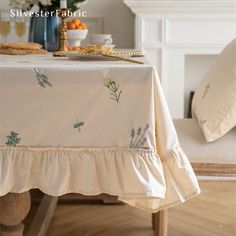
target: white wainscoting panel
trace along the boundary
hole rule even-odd
[[[197,17],[193,17],[195,18],[189,17],[181,18],[166,18],[166,44],[179,44],[183,45],[198,44],[225,44],[231,40],[236,34],[236,21],[232,21],[232,18],[227,18]]]
[[[152,43],[161,43],[162,39],[162,20],[161,18],[157,18],[153,17],[154,18],[148,17],[144,17],[142,20],[142,30],[143,28],[142,35],[142,43],[145,44]]]
[[[135,13],[136,17],[135,30],[135,44],[138,49],[144,49],[147,57],[157,68],[160,75],[162,84],[170,110],[171,114],[173,118],[182,118],[186,109],[185,98],[186,98],[185,89],[187,87],[191,87],[191,79],[186,77],[186,71],[188,71],[188,77],[190,77],[191,72],[185,68],[191,63],[195,63],[197,60],[190,60],[187,64],[186,61],[191,57],[197,55],[204,59],[210,55],[217,56],[227,43],[236,38],[236,0],[206,0],[202,1],[192,0],[179,0],[165,1],[143,0],[124,0],[125,4]],[[206,68],[203,66],[199,66],[199,59],[197,63],[198,68]],[[195,65],[189,65],[193,68]],[[192,70],[194,74],[195,69]],[[185,84],[187,79],[187,86]]]

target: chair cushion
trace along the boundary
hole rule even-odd
[[[224,136],[220,139],[216,141],[211,143],[207,143],[199,126],[197,121],[194,119],[178,119],[173,121],[179,138],[179,141],[183,149],[192,163],[204,163],[227,164],[236,164],[236,128],[234,128]]]
[[[236,124],[236,56],[236,39],[226,46],[217,58],[210,68],[197,89],[193,98],[192,109],[193,116],[196,117],[203,131],[205,137],[208,142],[212,142],[221,137],[234,127]]]

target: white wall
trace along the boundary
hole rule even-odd
[[[88,0],[87,4],[84,8],[87,12],[89,16],[103,16],[104,32],[112,34],[114,39],[114,43],[120,48],[132,48],[134,45],[134,16],[128,8],[124,5],[123,0]],[[9,0],[0,0],[0,8],[7,7]]]
[[[99,15],[103,16],[104,22],[104,32],[113,34],[114,42],[119,48],[132,48],[134,45],[134,16],[128,8],[124,5],[123,0],[89,0],[85,8],[88,12],[88,16],[92,16]]]
[[[7,0],[0,0],[0,8],[4,8],[7,7],[9,1]]]

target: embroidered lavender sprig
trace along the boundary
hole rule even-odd
[[[135,134],[135,130],[136,129],[132,128],[130,136],[131,136],[131,137],[130,145],[128,146],[132,147],[133,145]]]
[[[147,139],[145,136],[141,141],[139,145],[136,147],[139,148],[141,147],[146,143]]]
[[[36,77],[38,81],[38,83],[41,87],[46,88],[46,86],[52,87],[53,85],[48,81],[48,77],[44,74],[40,72],[38,68],[33,68],[33,70],[35,73]]]
[[[134,127],[131,131],[131,135],[130,133],[131,139],[129,147],[132,148],[140,148],[144,146],[147,140],[146,136],[145,138],[146,132],[147,132],[149,128],[149,124],[147,124],[143,130],[143,132],[141,127],[138,128],[137,133],[135,136],[135,131]]]
[[[5,144],[9,146],[14,146],[14,147],[18,144],[20,143],[21,139],[22,138],[18,137],[18,133],[17,133],[13,131],[12,130],[8,136],[7,134],[7,140]]]
[[[149,124],[147,124],[144,129],[143,134],[144,135],[147,131],[149,128]]]
[[[119,84],[115,83],[117,82],[113,80],[108,76],[105,77],[104,86],[110,90],[110,95],[112,96],[109,98],[117,102],[118,104],[119,102],[122,91],[120,88]]]

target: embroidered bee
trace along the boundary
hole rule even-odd
[[[81,131],[81,127],[84,126],[85,123],[83,122],[79,122],[77,119],[77,121],[73,126],[73,128],[78,129],[79,133]]]

